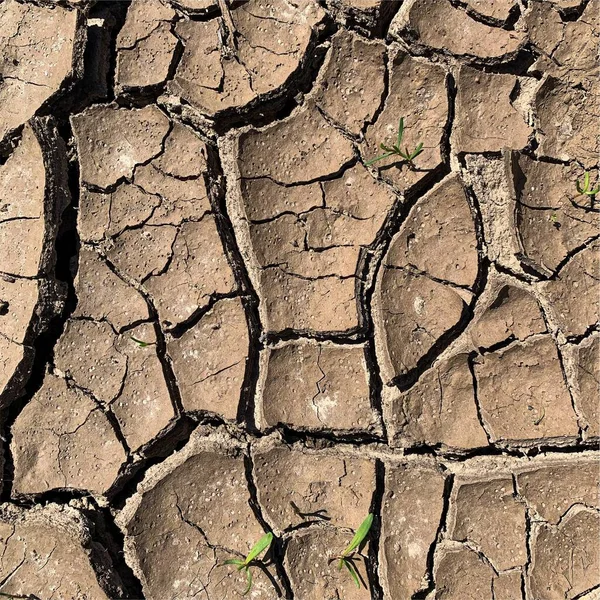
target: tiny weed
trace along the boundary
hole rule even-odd
[[[136,343],[139,347],[144,348],[152,345],[156,345],[152,342],[146,342],[142,340],[140,340],[132,336],[130,336],[131,340]]]
[[[373,523],[374,515],[371,512],[360,525],[351,541],[341,554],[333,559],[333,561],[338,560],[338,569],[341,570],[344,566],[348,570],[354,582],[359,589],[361,586],[361,581],[353,563],[355,552],[360,549],[366,538],[370,530]]]
[[[221,566],[228,565],[236,565],[238,571],[245,571],[247,579],[247,586],[243,594],[244,596],[251,590],[253,581],[252,574],[250,568],[257,557],[269,548],[273,540],[273,534],[269,532],[262,537],[260,539],[251,549],[245,559],[229,559],[223,562]]]
[[[380,144],[380,148],[385,151],[385,153],[370,160],[365,163],[368,166],[380,160],[396,155],[402,158],[407,163],[410,168],[414,168],[414,159],[423,151],[423,142],[419,143],[411,153],[407,146],[402,151],[401,146],[404,133],[404,119],[400,117],[396,144],[389,147],[382,143]]]
[[[591,188],[590,183],[590,175],[589,171],[585,171],[584,176],[583,185],[581,185],[579,180],[576,180],[576,188],[579,194],[590,196],[594,196],[600,192],[600,185],[594,189]]]

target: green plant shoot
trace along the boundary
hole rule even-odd
[[[133,336],[130,336],[131,340],[136,343],[139,347],[144,348],[154,344],[150,342],[146,342],[138,339]]]
[[[581,185],[579,179],[576,180],[576,188],[579,194],[593,196],[600,193],[600,185],[593,189],[591,188],[590,183],[590,175],[589,171],[585,171],[584,176],[583,185]]]
[[[260,539],[251,549],[245,559],[229,559],[223,562],[221,566],[228,565],[236,565],[238,571],[244,570],[247,578],[247,585],[245,590],[242,595],[246,595],[251,590],[253,582],[253,577],[250,568],[257,557],[269,548],[273,540],[273,534],[269,532],[262,537]]]
[[[374,514],[370,513],[369,514],[360,525],[351,541],[338,558],[339,561],[338,566],[339,571],[345,566],[354,582],[359,589],[361,586],[361,582],[353,562],[353,554],[361,547],[369,532],[372,526],[374,518]]]
[[[404,119],[400,117],[396,143],[390,147],[382,143],[380,144],[380,148],[385,151],[385,153],[370,160],[365,163],[368,166],[378,161],[394,155],[400,156],[411,168],[414,168],[414,159],[423,151],[423,144],[421,141],[412,152],[405,146],[404,151],[401,148],[404,132]]]

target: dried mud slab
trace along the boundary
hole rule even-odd
[[[195,133],[183,125],[170,123],[163,113],[154,107],[130,110],[106,106],[98,106],[72,118],[82,164],[83,192],[79,216],[79,224],[86,242],[98,245],[122,278],[145,291],[153,301],[163,326],[170,328],[187,321],[206,308],[214,297],[233,293],[237,287],[211,210],[205,179],[207,173],[206,146]],[[94,146],[85,137],[91,128],[100,129],[100,146]]]
[[[514,58],[524,43],[525,37],[523,33],[490,26],[472,18],[465,10],[452,4],[447,0],[410,0],[402,5],[390,27],[390,33],[395,37],[409,41],[414,49],[418,49],[422,54],[437,53],[494,63]],[[454,33],[458,31],[462,33],[458,36]]]
[[[582,336],[600,320],[600,296],[599,292],[600,268],[597,259],[597,254],[600,248],[600,244],[596,241],[574,255],[559,272],[555,278],[543,284],[542,288],[549,303],[549,310],[556,325],[563,334],[568,337]]]
[[[336,122],[355,135],[359,135],[366,123],[372,121],[381,102],[385,89],[385,80],[386,68],[384,57],[386,49],[384,44],[379,42],[369,42],[360,37],[342,29],[331,39],[331,47],[316,83],[314,98],[317,106]]]
[[[112,563],[106,550],[93,540],[93,526],[78,511],[72,508],[52,503],[28,509],[21,509],[9,504],[1,504],[0,509],[0,543],[2,547],[2,563],[0,567],[0,593],[17,598],[53,598],[57,600],[69,600],[73,598],[91,598],[102,600],[123,596],[125,591],[119,578],[114,572]]]
[[[581,179],[581,172],[576,168],[546,162],[534,161],[523,155],[516,155],[513,161],[513,175],[516,190],[517,226],[524,259],[528,265],[547,275],[553,273],[573,252],[596,236],[600,225],[600,217],[593,209],[589,198],[576,193],[574,182]]]
[[[86,35],[82,17],[78,11],[59,6],[50,7],[23,3],[13,0],[6,0],[0,12],[0,45],[2,52],[0,67],[2,74],[0,81],[0,142],[10,132],[27,122],[53,96],[66,88],[75,80],[83,75],[83,55]]]
[[[298,341],[264,351],[261,360],[263,377],[257,396],[260,400],[260,421],[264,427],[273,427],[281,424],[298,429],[360,432],[373,431],[377,424],[377,416],[371,405],[369,379],[365,356],[365,348],[360,346],[335,346],[331,344],[319,344],[307,341]]]
[[[373,460],[360,458],[356,455],[347,455],[322,452],[309,453],[267,440],[262,447],[255,448],[253,453],[254,473],[258,499],[266,519],[277,533],[314,522],[326,521],[329,526],[357,529],[369,512],[375,487],[375,464]],[[293,479],[289,474],[294,473]]]
[[[12,428],[11,450],[14,462],[13,496],[37,494],[51,490],[68,488],[86,490],[93,494],[103,495],[112,484],[126,458],[126,453],[104,410],[88,396],[62,378],[48,373],[39,389],[18,416]]]
[[[526,537],[527,531],[525,504],[516,498],[512,477],[508,476],[503,478],[496,478],[481,480],[457,479],[454,483],[448,519],[448,537],[455,541],[471,544],[473,548],[482,553],[498,572],[525,566],[527,559]]]
[[[169,598],[190,598],[203,594],[209,597],[236,598],[244,589],[247,579],[233,567],[220,566],[225,559],[246,556],[252,546],[264,533],[250,506],[243,452],[240,446],[217,432],[207,437],[207,430],[200,429],[194,434],[185,448],[150,470],[135,495],[129,499],[118,520],[125,533],[125,558],[142,584],[145,597],[149,600]],[[267,599],[278,597],[272,582],[273,574],[266,575],[260,568],[253,568],[252,598]]]
[[[508,284],[501,285],[489,304],[469,329],[471,339],[473,343],[481,352],[515,340],[523,341],[536,334],[545,333],[547,330],[539,304],[533,294],[527,289]]]
[[[386,411],[386,421],[392,444],[401,447],[426,445],[431,446],[441,446],[449,449],[464,450],[487,446],[488,440],[485,431],[479,421],[472,375],[467,354],[459,354],[446,361],[441,362],[425,373],[413,387],[393,400]]]
[[[564,598],[570,600],[581,597],[584,593],[600,586],[600,578],[595,567],[600,559],[600,553],[597,542],[600,535],[600,515],[597,510],[592,511],[580,506],[574,506],[557,526],[544,524],[534,527],[531,554],[531,565],[527,582],[527,588],[533,597],[543,597],[551,600]]]
[[[428,589],[429,585],[428,566],[430,552],[435,543],[442,518],[444,503],[445,476],[435,461],[428,459],[395,463],[386,463],[385,486],[381,518],[380,569],[384,592],[388,598],[409,598],[420,591]]]
[[[162,366],[156,351],[156,335],[152,324],[142,324],[118,336],[106,322],[96,322],[85,319],[68,321],[65,330],[55,349],[55,366],[71,379],[76,386],[84,390],[109,409],[116,419],[129,450],[135,451],[158,435],[175,416]]]
[[[597,401],[600,391],[600,336],[596,335],[583,342],[577,349],[577,381],[576,406],[584,421],[584,435],[587,439],[600,437],[600,407]]]
[[[475,227],[466,195],[458,176],[453,175],[446,178],[418,201],[390,245],[378,278],[374,301],[376,337],[384,382],[406,374],[415,369],[445,334],[452,331],[466,316],[478,273],[478,254]]]
[[[382,110],[377,116],[375,122],[368,126],[365,133],[365,140],[361,147],[361,154],[364,160],[369,160],[381,154],[380,144],[396,144],[399,118],[403,116],[405,128],[402,145],[414,149],[419,143],[423,143],[423,150],[418,159],[416,168],[412,169],[403,161],[399,161],[397,156],[376,162],[380,176],[401,191],[405,191],[418,184],[422,184],[423,180],[442,165],[445,151],[443,145],[449,110],[446,85],[446,73],[442,67],[415,58],[397,48],[390,59],[388,91]]]
[[[28,375],[34,353],[33,343],[37,336],[44,331],[53,315],[61,310],[62,290],[54,280],[53,273],[56,257],[54,247],[63,209],[69,196],[66,181],[66,159],[64,146],[57,133],[52,119],[34,119],[24,127],[19,141],[14,151],[0,168],[0,254],[2,258],[0,265],[0,404],[5,406],[15,399]]]
[[[313,0],[304,0],[294,3],[283,0],[269,0],[265,2],[251,0],[231,5],[224,19],[218,18],[202,21],[184,19],[177,22],[173,33],[183,44],[183,54],[167,87],[169,93],[180,98],[201,114],[212,118],[249,108],[260,101],[279,97],[285,91],[293,75],[301,72],[314,47],[325,16],[324,12]],[[154,56],[149,51],[142,58],[145,69]]]
[[[521,574],[515,570],[497,574],[491,565],[480,557],[477,552],[462,544],[449,542],[441,545],[436,554],[436,566],[434,574],[436,583],[436,597],[442,600],[522,600],[521,583]]]
[[[362,165],[356,164],[352,142],[324,119],[311,101],[287,119],[265,129],[247,131],[238,138],[229,140],[227,150],[230,157],[237,156],[237,165],[229,165],[240,179],[239,184],[230,179],[229,206],[237,232],[242,242],[242,252],[249,265],[252,279],[262,301],[260,307],[262,319],[268,332],[277,333],[287,330],[306,332],[347,332],[361,325],[356,296],[359,265],[363,250],[374,243],[395,201],[395,196],[387,187],[376,181]]]
[[[174,373],[178,383],[184,410],[189,412],[206,411],[218,414],[227,419],[236,420],[241,391],[243,385],[249,349],[249,333],[244,309],[240,300],[236,298],[220,300],[209,310],[195,326],[189,329],[182,335],[167,340],[167,351],[172,361]]]
[[[570,461],[555,459],[549,464],[541,464],[535,468],[526,468],[516,473],[516,484],[519,495],[526,500],[529,507],[542,519],[551,525],[557,525],[572,508],[578,505],[594,509],[600,509],[600,502],[597,492],[600,482],[600,472],[593,457],[588,456]]]
[[[176,56],[175,52],[179,42],[172,30],[173,22],[177,14],[168,3],[157,0],[136,0],[130,4],[125,22],[117,38],[117,61],[115,79],[119,92],[157,87],[165,83],[170,74],[172,65]]]
[[[298,532],[288,542],[284,564],[295,597],[299,600],[310,600],[320,598],[342,598],[349,600],[368,600],[371,596],[364,562],[361,558],[353,563],[362,584],[358,589],[346,570],[339,570],[335,558],[347,545],[352,537],[352,532],[329,527],[318,527]]]
[[[578,436],[579,430],[570,395],[565,382],[556,346],[550,336],[544,335],[522,342],[516,342],[505,348],[475,359],[474,371],[477,382],[478,398],[481,409],[481,415],[488,431],[492,442],[527,444],[542,439],[547,443],[563,444],[571,442]]]
[[[457,78],[456,115],[455,127],[452,132],[452,146],[457,152],[478,153],[504,150],[505,148],[522,149],[527,145],[533,130],[526,122],[525,116],[513,100],[513,94],[519,90],[520,82],[514,75],[486,73],[466,66],[461,66]]]

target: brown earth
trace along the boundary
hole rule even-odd
[[[598,600],[600,596],[600,331],[599,212],[595,197],[576,191],[586,171],[595,187],[600,169],[599,84],[600,3],[596,0],[0,0],[0,453],[3,467],[0,494],[0,596],[33,600],[137,600],[234,599],[243,593],[247,576],[223,561],[243,558],[266,531],[275,534],[273,545],[252,565],[253,585],[248,597],[263,600]],[[336,561],[368,513],[376,515],[365,545],[352,557],[361,586]],[[403,148],[424,147],[412,163],[395,156],[368,162],[396,141],[399,119],[404,118]]]

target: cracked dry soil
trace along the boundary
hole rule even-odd
[[[596,600],[600,599],[599,209],[574,186],[586,171],[598,180],[600,96],[600,1],[583,0],[0,0],[0,448],[3,471],[0,505],[0,597],[46,600],[210,600],[239,598],[246,576],[220,563],[246,553],[267,530],[276,539],[255,575],[250,597],[256,600]],[[363,588],[330,563],[370,511],[376,515],[366,548],[356,562]],[[367,165],[395,137],[399,118],[404,117],[406,146],[424,145],[412,168],[393,157]]]

